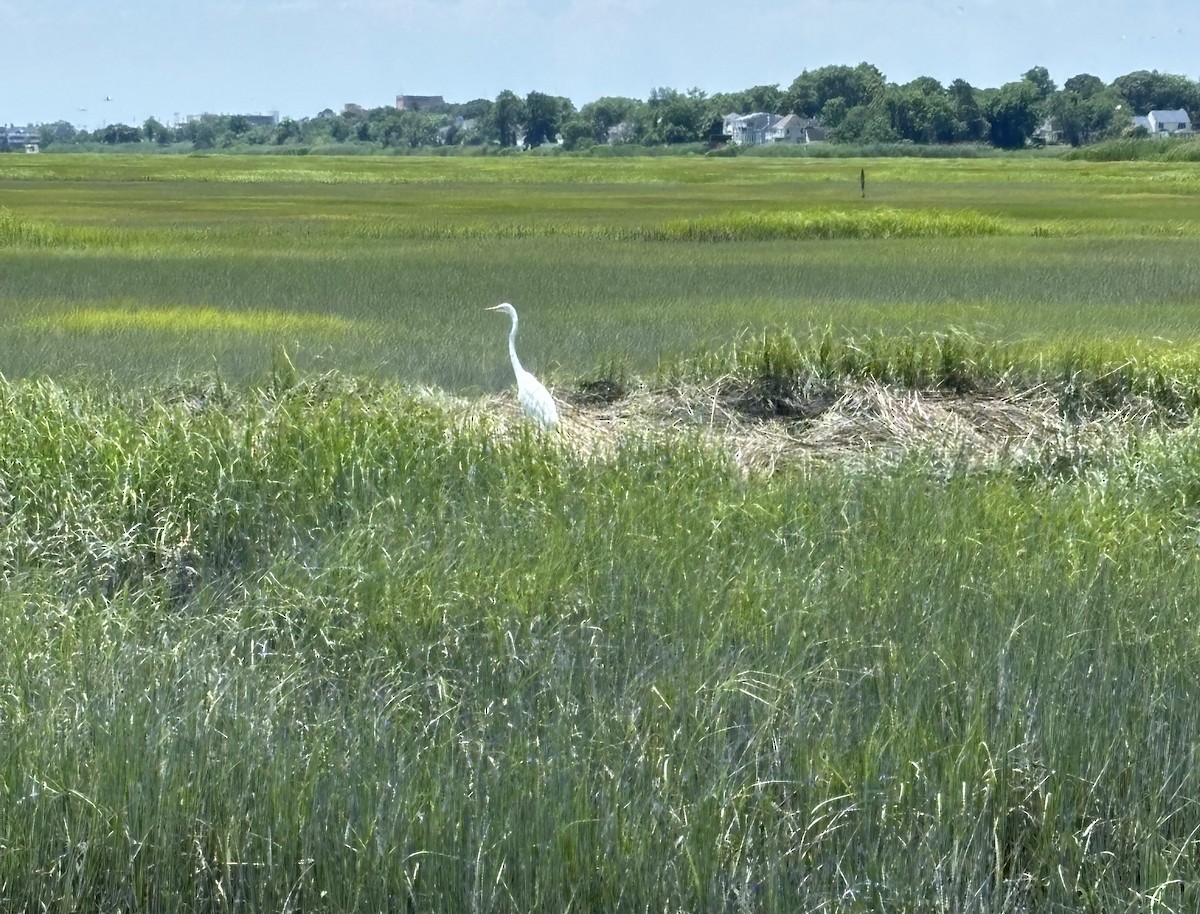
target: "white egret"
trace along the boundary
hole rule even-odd
[[[511,318],[511,328],[508,341],[510,358],[516,378],[518,393],[518,399],[526,414],[543,429],[552,429],[558,424],[559,418],[555,403],[547,389],[539,382],[537,378],[522,367],[515,350],[515,341],[518,324],[518,316],[514,307],[508,303],[503,303],[484,310],[504,312]]]

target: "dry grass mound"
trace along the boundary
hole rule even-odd
[[[728,378],[703,386],[657,388],[633,386],[623,398],[608,403],[558,390],[563,423],[556,435],[565,446],[584,459],[608,457],[630,443],[680,436],[700,436],[712,446],[725,450],[745,471],[766,473],[811,462],[832,461],[863,468],[919,457],[934,470],[978,470],[1002,466],[1079,464],[1133,430],[1145,428],[1154,422],[1150,406],[1138,403],[1080,419],[1063,411],[1061,393],[1048,387],[968,392],[906,389],[873,381],[849,383],[836,390],[817,388],[785,415],[768,415],[757,409],[743,386]],[[508,393],[471,401],[465,413],[489,416],[499,434],[513,433],[524,423],[514,398]]]

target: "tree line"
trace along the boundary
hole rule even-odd
[[[42,146],[150,144],[199,150],[262,147],[310,147],[338,145],[397,150],[465,146],[528,148],[561,141],[564,149],[581,150],[597,144],[620,143],[648,146],[719,142],[724,115],[731,113],[769,112],[817,119],[834,143],[988,144],[1003,149],[1021,148],[1031,141],[1039,125],[1050,120],[1065,143],[1076,145],[1135,133],[1130,116],[1156,109],[1180,109],[1200,113],[1200,83],[1179,75],[1139,70],[1106,82],[1090,74],[1077,74],[1058,87],[1045,67],[1034,66],[1018,79],[995,88],[978,88],[959,78],[947,86],[932,77],[920,77],[904,84],[889,83],[879,69],[866,62],[854,66],[832,65],[802,72],[786,89],[774,84],[710,95],[698,89],[654,88],[646,99],[603,97],[576,108],[570,99],[533,91],[522,97],[507,89],[495,97],[419,110],[349,106],[340,113],[327,109],[312,117],[260,125],[241,115],[205,115],[171,127],[151,117],[140,126],[113,124],[88,132],[63,121],[39,127]]]

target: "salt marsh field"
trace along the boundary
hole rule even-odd
[[[1047,157],[960,159],[142,157],[44,154],[0,159],[0,899],[10,911],[1188,911],[1200,905],[1197,783],[1200,563],[1200,172],[1185,162],[1088,163]],[[503,319],[482,309],[506,300],[521,310],[518,351],[563,405],[559,432],[539,434],[515,410]]]

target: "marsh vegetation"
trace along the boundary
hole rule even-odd
[[[1187,164],[1017,160],[306,160],[44,157],[0,166],[0,632],[0,907],[17,910],[376,911],[870,911],[1189,910],[1197,908],[1200,546],[1200,382],[1197,175]],[[521,357],[560,397],[562,429],[542,436],[518,419],[501,327],[481,309],[507,299],[522,309]]]

